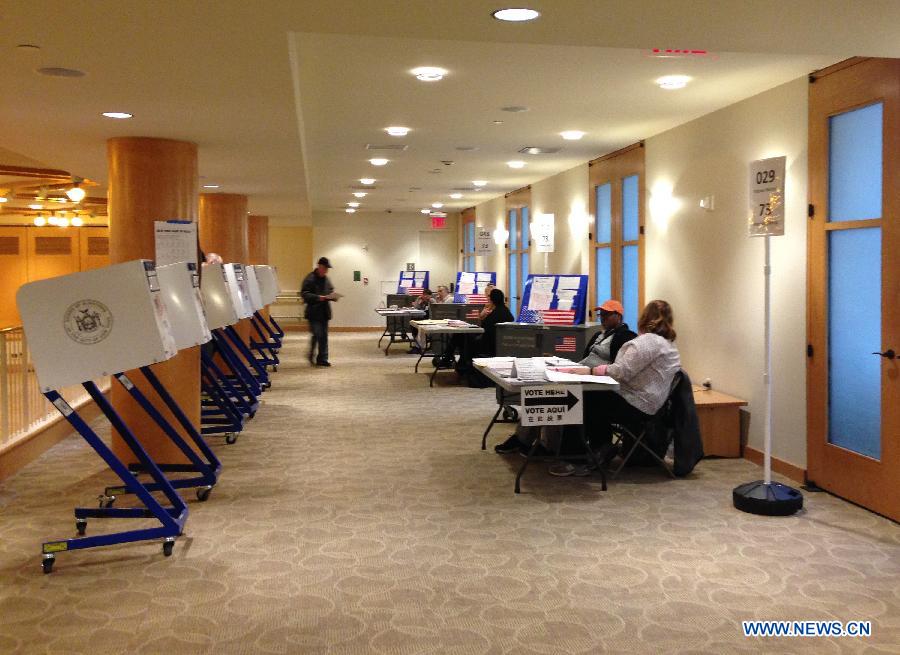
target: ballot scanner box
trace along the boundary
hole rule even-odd
[[[179,350],[204,344],[210,340],[211,336],[200,291],[200,280],[195,262],[181,262],[158,267],[157,272],[162,295],[166,308],[176,346]]]
[[[254,266],[244,266],[244,273],[251,309],[256,312],[264,308],[265,304],[262,299],[261,287]]]
[[[397,308],[410,307],[415,297],[410,295],[402,294],[386,294],[386,307],[392,307],[396,306]]]
[[[484,305],[480,304],[454,303],[432,303],[429,307],[429,314],[431,319],[454,319],[466,321],[475,324],[479,323],[479,314]]]
[[[232,292],[227,279],[225,265],[221,264],[209,264],[203,268],[201,280],[201,294],[206,312],[208,326],[210,330],[220,329],[236,323],[241,319],[235,306],[243,307],[240,299],[236,304],[232,297]]]
[[[241,319],[248,318],[253,314],[249,298],[249,293],[247,287],[242,264],[238,263],[229,263],[224,265],[226,279],[237,314]]]
[[[270,305],[274,303],[280,290],[276,273],[273,267],[265,265],[256,265],[251,267],[254,271],[260,289],[260,293],[263,306]]]
[[[153,261],[136,260],[106,267],[28,283],[18,289],[17,302],[40,386],[43,391],[49,391],[119,372],[167,360],[178,353]]]
[[[498,356],[532,357],[537,356],[555,356],[577,361],[582,359],[583,352],[592,337],[603,330],[601,323],[591,322],[581,325],[564,326],[533,323],[499,323],[496,329],[496,347]]]

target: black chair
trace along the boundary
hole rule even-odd
[[[673,397],[682,377],[682,372],[678,371],[673,378],[667,398],[656,414],[643,421],[632,424],[616,423],[612,425],[614,451],[617,447],[623,453],[621,462],[617,468],[611,472],[611,477],[615,478],[640,446],[654,460],[660,464],[672,478],[677,477],[665,459],[665,455],[672,438],[670,428]],[[660,455],[648,442],[652,435],[664,434],[664,447]],[[630,447],[625,453],[626,441],[631,441]]]

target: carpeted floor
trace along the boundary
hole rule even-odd
[[[40,542],[74,535],[73,506],[92,503],[113,476],[79,438],[69,438],[0,487],[0,653],[184,654],[271,653],[481,654],[622,653],[900,653],[900,526],[826,494],[806,494],[806,511],[791,518],[760,518],[733,511],[730,496],[733,485],[760,477],[760,469],[743,460],[704,460],[690,479],[671,481],[656,470],[630,470],[604,493],[594,478],[551,478],[541,464],[526,472],[522,496],[511,493],[520,458],[480,451],[480,436],[494,408],[493,391],[455,386],[453,373],[441,373],[433,390],[407,355],[384,356],[375,346],[377,334],[332,334],[332,369],[309,369],[303,356],[305,335],[290,334],[280,368],[257,416],[233,446],[212,440],[226,468],[208,503],[190,499],[191,516],[171,558],[163,558],[159,542],[59,554],[52,576],[40,572]],[[743,638],[742,619],[872,620],[874,633],[868,638]],[[108,521],[93,520],[89,532],[112,531]],[[491,445],[509,433],[500,425],[488,440]]]

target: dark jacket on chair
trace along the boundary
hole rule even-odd
[[[673,433],[674,449],[674,464],[673,471],[676,476],[686,476],[693,470],[695,466],[704,456],[703,447],[696,408],[694,401],[692,383],[687,373],[682,370],[680,380],[671,396],[671,405],[669,413],[670,427]]]

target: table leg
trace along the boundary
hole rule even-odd
[[[583,423],[577,427],[579,427],[578,432],[583,445],[588,455],[588,459],[592,462],[601,476],[602,491],[607,491],[607,482],[605,472],[591,447],[586,435],[584,424]]]
[[[488,434],[496,422],[498,417],[503,409],[502,401],[498,406],[497,410],[493,416],[486,429],[484,432],[481,445],[481,450],[486,450],[486,441]]]
[[[538,445],[540,440],[536,438],[533,441],[523,464],[516,477],[514,490],[516,494],[520,494],[520,481]]]

